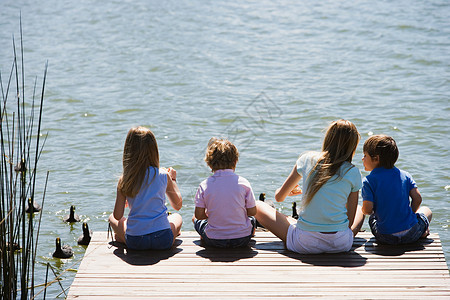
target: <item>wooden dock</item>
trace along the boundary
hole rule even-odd
[[[339,254],[301,255],[285,250],[281,241],[269,232],[257,232],[251,243],[251,247],[225,250],[202,247],[197,232],[183,232],[177,240],[177,246],[168,252],[152,251],[129,251],[107,239],[107,232],[95,232],[68,294],[68,299],[90,299],[94,298],[117,299],[185,299],[286,299],[319,297],[333,299],[450,299],[450,277],[438,234],[434,234],[417,244],[405,246],[389,246],[377,245],[371,233],[360,233],[355,240],[352,251]]]

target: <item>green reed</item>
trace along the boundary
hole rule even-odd
[[[41,211],[38,221],[34,219],[34,212],[26,213],[28,203],[40,202],[41,208],[43,209],[48,177],[48,171],[45,180],[44,189],[41,196],[36,200],[37,165],[46,139],[42,140],[41,127],[44,99],[44,94],[48,63],[46,63],[40,92],[37,92],[37,79],[34,80],[34,86],[29,100],[25,98],[26,93],[22,25],[20,20],[20,52],[16,51],[16,41],[12,37],[13,51],[12,65],[5,82],[0,69],[0,83],[1,91],[0,114],[1,123],[0,132],[0,184],[1,188],[0,201],[0,259],[1,263],[0,278],[0,299],[31,299],[35,297],[35,280],[34,275],[39,232],[42,215]]]

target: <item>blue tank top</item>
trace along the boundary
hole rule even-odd
[[[167,184],[167,173],[164,171],[155,167],[148,167],[145,178],[138,194],[133,198],[127,198],[130,210],[128,216],[126,234],[134,236],[143,235],[170,228],[170,224],[167,217],[167,208],[165,204],[165,195]]]

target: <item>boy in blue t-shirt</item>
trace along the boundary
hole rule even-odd
[[[394,165],[398,157],[399,153],[395,140],[392,137],[384,135],[373,135],[364,144],[363,148],[364,156],[362,160],[366,171],[372,171],[369,175],[365,177],[363,181],[362,194],[363,201],[362,212],[366,215],[370,215],[369,221],[369,225],[373,234],[378,242],[384,244],[402,244],[413,243],[422,237],[426,237],[429,233],[429,224],[433,215],[429,208],[424,206],[420,207],[422,200],[421,195],[414,180],[410,174],[395,167]]]

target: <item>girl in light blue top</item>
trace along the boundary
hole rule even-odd
[[[363,222],[354,222],[358,201],[358,194],[362,184],[361,175],[358,169],[351,164],[360,136],[354,124],[346,120],[339,120],[331,123],[325,135],[321,152],[306,152],[300,156],[291,172],[283,184],[275,193],[276,202],[283,202],[286,197],[300,194],[301,190],[295,188],[303,177],[303,185],[304,193],[298,221],[280,213],[262,201],[258,201],[256,219],[266,228],[282,239],[289,250],[300,253],[325,253],[344,252],[350,250],[353,242],[353,237],[359,230],[356,225]]]
[[[172,168],[159,168],[159,153],[155,136],[150,130],[144,127],[136,127],[129,130],[125,143],[123,157],[123,173],[118,182],[116,201],[113,214],[110,215],[109,220],[117,241],[125,243],[129,249],[144,250],[150,249],[161,250],[171,248],[181,229],[182,219],[178,213],[167,215],[167,208],[165,204],[165,195],[167,195],[170,205],[176,210],[181,209],[182,199],[176,181],[176,170]],[[127,202],[130,209],[128,219],[124,217],[124,212]]]

